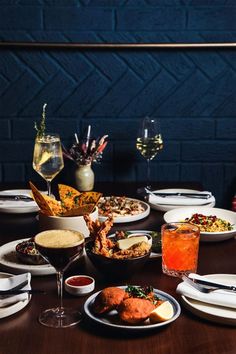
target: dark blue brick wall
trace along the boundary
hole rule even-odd
[[[48,130],[58,131],[66,147],[72,143],[74,132],[80,133],[91,123],[94,135],[109,134],[110,140],[101,165],[94,165],[97,181],[144,181],[146,176],[146,164],[135,148],[136,131],[141,118],[146,115],[159,117],[164,140],[164,149],[152,163],[151,168],[153,180],[180,181],[199,181],[216,195],[218,206],[228,206],[235,190],[236,176],[236,94],[236,49],[123,50],[75,50],[34,50],[30,49],[0,50],[0,181],[14,181],[41,180],[33,170],[31,163],[35,132],[33,128],[35,120],[40,118],[43,103],[48,102],[47,117]],[[137,43],[144,42],[236,42],[236,1],[230,0],[57,0],[0,0],[0,41],[95,42]],[[74,165],[67,160],[66,167],[57,179],[69,183],[73,182]]]

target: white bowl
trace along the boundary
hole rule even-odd
[[[214,242],[226,240],[231,238],[236,235],[236,213],[232,211],[217,208],[201,207],[187,207],[183,208],[179,208],[175,209],[169,211],[164,214],[164,219],[166,223],[183,221],[187,218],[190,218],[193,214],[198,213],[202,214],[207,216],[214,215],[218,218],[228,221],[233,227],[233,229],[229,231],[217,232],[200,232],[200,240],[208,242]]]
[[[83,234],[85,238],[90,236],[89,235],[89,231],[83,216],[61,217],[63,216],[48,216],[42,213],[39,213],[38,220],[39,218],[39,227],[40,231],[55,229],[68,229],[72,230],[79,231]],[[98,208],[96,207],[94,212],[90,214],[89,214],[92,220],[94,221],[98,219]]]
[[[80,296],[86,295],[87,294],[93,291],[95,287],[95,282],[94,278],[91,277],[86,275],[75,275],[70,277],[65,280],[65,288],[67,292],[73,295]],[[73,279],[80,280],[81,278],[85,278],[91,283],[84,285],[74,285],[68,283]]]

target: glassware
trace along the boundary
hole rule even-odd
[[[162,135],[161,135],[157,120],[153,118],[147,117],[145,117],[141,122],[136,143],[136,147],[147,161],[147,184],[146,188],[150,189],[150,162],[157,154],[163,147],[163,144]]]
[[[34,148],[33,159],[33,169],[37,172],[45,179],[47,183],[47,187],[48,195],[51,196],[51,182],[59,172],[63,169],[64,165],[63,157],[60,139],[59,135],[55,134],[47,133],[49,134],[44,134],[36,137]]]
[[[199,228],[193,224],[187,223],[175,222],[177,223],[170,223],[162,225],[162,231],[161,229],[162,239],[162,267],[163,273],[171,276],[182,277],[182,275],[187,275],[190,273],[196,273],[197,269],[199,244],[200,232]]]
[[[81,314],[79,311],[69,308],[63,307],[63,274],[70,264],[76,260],[82,255],[84,244],[84,235],[80,232],[69,230],[47,230],[36,235],[34,240],[36,247],[42,256],[56,269],[57,275],[57,281],[58,295],[60,302],[59,307],[48,309],[42,312],[39,317],[39,322],[45,326],[57,328],[63,328],[72,326],[80,322],[81,318]]]

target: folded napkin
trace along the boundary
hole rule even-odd
[[[215,202],[215,197],[211,195],[211,197],[207,199],[195,198],[188,197],[182,196],[169,196],[163,197],[149,194],[148,198],[148,202],[152,204],[174,205],[179,205],[188,206],[195,205],[193,206],[209,204],[213,202]],[[206,191],[202,191],[204,192],[198,192],[199,194],[203,193],[207,193],[211,194],[210,192]]]
[[[220,289],[209,293],[203,293],[194,288],[190,285],[183,281],[177,287],[176,292],[189,298],[202,302],[216,305],[221,306],[233,308],[236,308],[236,293],[234,292],[224,290]],[[205,278],[205,279],[210,281],[210,279]]]
[[[7,278],[1,278],[0,281],[0,290],[10,290],[14,288],[25,290],[30,290],[31,288],[30,284],[31,278],[31,273],[26,273],[18,275]],[[0,308],[9,306],[20,301],[23,301],[28,299],[29,297],[28,293],[21,293],[23,294],[9,295],[0,295]],[[25,284],[21,287],[20,288],[20,284]]]

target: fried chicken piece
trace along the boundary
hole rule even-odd
[[[127,295],[125,291],[123,289],[115,287],[109,287],[104,289],[97,295],[93,304],[93,309],[94,313],[99,314],[105,313],[117,308],[122,301],[126,296]]]
[[[120,304],[118,308],[118,312],[121,319],[125,322],[132,324],[137,324],[144,321],[149,317],[150,313],[154,310],[156,306],[150,301],[145,299],[137,298],[128,298],[123,300]]]

